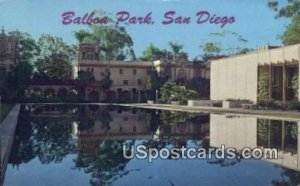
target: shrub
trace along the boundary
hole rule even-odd
[[[296,101],[290,101],[292,102],[288,102],[287,105],[286,109],[289,110],[300,110],[300,102]]]
[[[185,102],[189,99],[193,99],[197,98],[197,94],[194,90],[186,89],[186,87],[185,86],[181,86],[174,83],[166,82],[160,89],[161,99],[166,102],[174,101],[178,101]]]
[[[281,108],[280,105],[279,105],[273,101],[259,100],[261,101],[258,101],[257,105],[258,109],[279,109]]]
[[[258,95],[260,100],[267,100],[269,96],[268,87],[269,89],[269,82],[268,73],[264,72],[266,73],[263,73],[259,76],[258,81]]]
[[[234,101],[246,103],[252,103],[252,101],[245,99],[237,99],[229,98],[225,100],[228,101]]]

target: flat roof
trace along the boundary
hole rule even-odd
[[[244,57],[249,56],[255,54],[260,54],[264,53],[268,51],[273,51],[271,52],[275,51],[273,52],[280,50],[287,50],[297,47],[295,48],[300,47],[300,44],[296,44],[292,45],[284,46],[274,48],[262,49],[249,52],[245,54],[239,54],[226,57],[217,59],[211,60],[211,62],[215,62],[225,60],[223,59],[228,59],[240,57]]]

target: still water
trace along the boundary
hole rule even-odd
[[[138,109],[132,109],[124,107],[86,105],[76,106],[52,105],[23,106],[19,119],[8,163],[4,181],[4,186],[41,186],[130,185],[164,185],[168,186],[189,185],[296,185],[300,183],[299,129],[299,123],[297,122],[261,119],[250,117],[221,114],[191,114],[179,112]],[[278,149],[279,159],[273,160],[236,159],[232,160],[200,159],[191,160],[181,159],[157,159],[150,163],[145,159],[141,160],[136,158],[130,160],[123,158],[123,144],[129,144],[134,145],[143,144],[148,147],[195,147],[200,148],[218,147],[223,144],[227,147],[232,147],[239,149],[246,147],[270,147]]]

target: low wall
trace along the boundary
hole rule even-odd
[[[222,103],[222,107],[225,108],[241,108],[242,107],[242,103],[238,101],[223,101]]]
[[[188,100],[188,106],[213,106],[213,101],[209,100]]]
[[[1,150],[0,154],[1,156],[0,161],[1,159],[0,176],[1,178],[0,183],[2,186],[4,178],[7,165],[9,157],[12,144],[14,139],[14,135],[17,123],[20,110],[20,104],[16,104],[9,113],[3,121],[0,126],[0,148]]]

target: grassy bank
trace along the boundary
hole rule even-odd
[[[2,103],[1,106],[1,114],[0,112],[1,117],[1,121],[3,121],[7,115],[14,105],[15,104]]]

